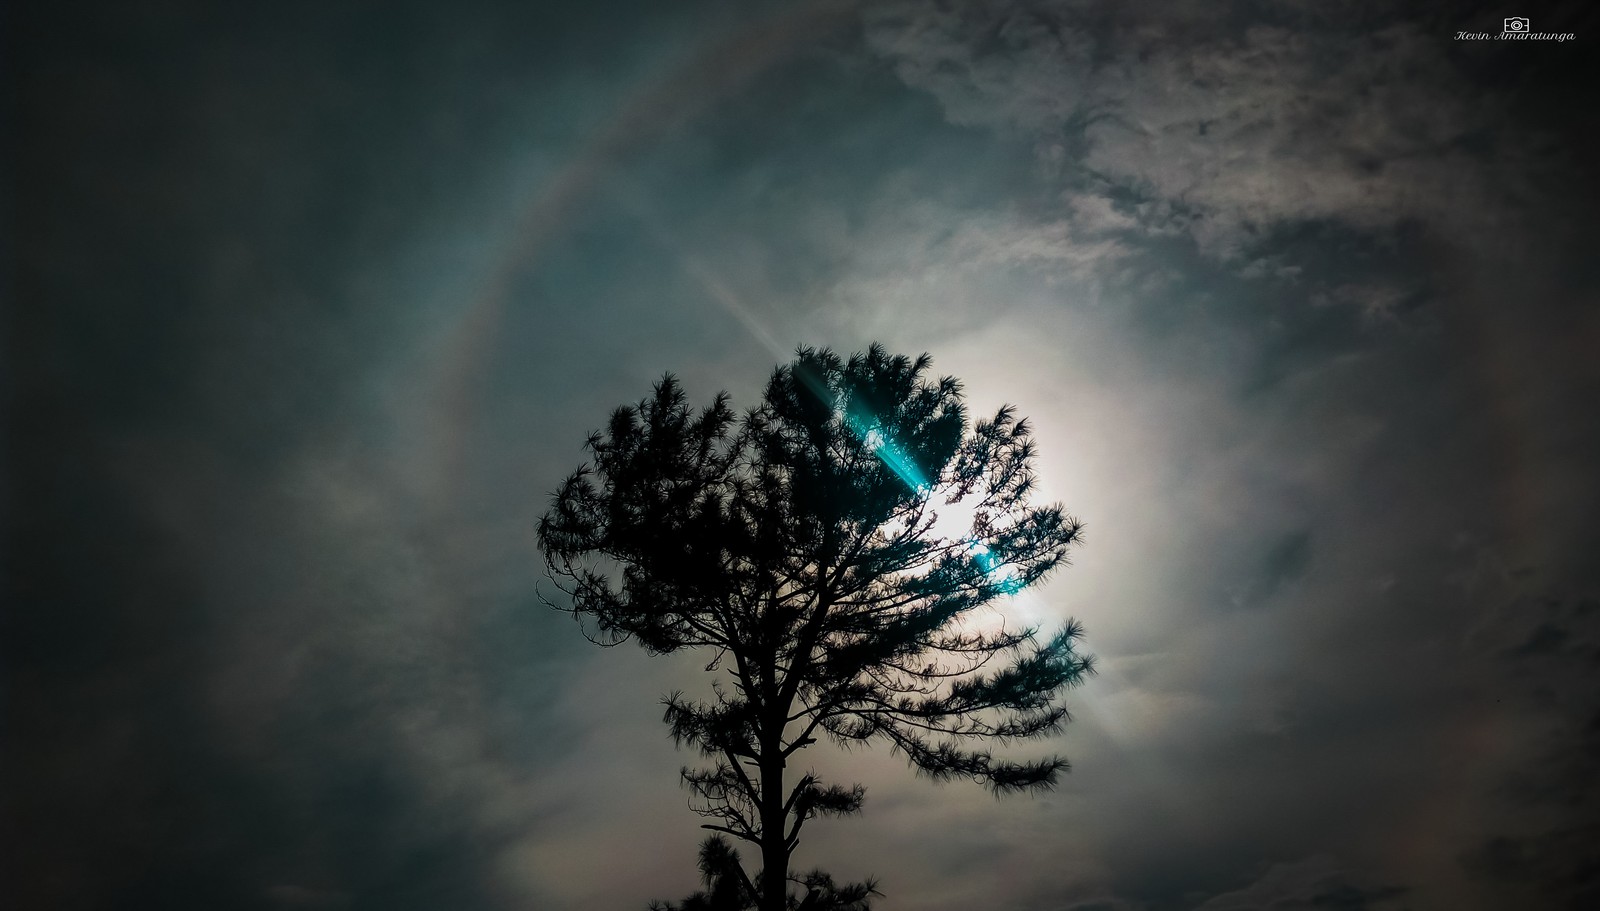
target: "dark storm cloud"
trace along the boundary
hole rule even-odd
[[[1026,611],[1085,617],[1106,673],[1076,697],[1063,748],[1076,769],[1048,799],[996,803],[974,788],[930,786],[881,753],[815,756],[820,771],[869,783],[866,817],[817,829],[799,862],[883,878],[886,908],[1156,909],[1578,907],[1594,889],[1596,483],[1595,273],[1585,250],[1594,138],[1558,89],[1576,69],[1574,46],[1455,46],[1452,33],[1501,14],[1468,7],[1001,3],[865,5],[858,19],[791,29],[793,6],[583,12],[490,5],[218,13],[181,5],[13,15],[15,260],[7,359],[6,842],[5,891],[22,907],[615,907],[688,890],[695,834],[653,700],[665,690],[703,686],[699,664],[588,650],[573,628],[537,608],[530,526],[587,431],[669,368],[701,399],[726,386],[744,406],[766,370],[795,343],[929,349],[984,408],[1015,399],[1040,426],[1045,484],[1090,521],[1089,547]],[[766,43],[724,73],[705,54],[750,34]],[[1573,7],[1540,15],[1582,36],[1600,30]]]
[[[1491,829],[1461,857],[1462,862],[1481,882],[1512,882],[1546,899],[1582,908],[1600,898],[1600,867],[1593,847],[1600,834],[1597,782],[1600,772],[1600,674],[1600,602],[1590,598],[1563,598],[1522,594],[1477,631],[1486,649],[1493,647],[1506,694],[1518,707],[1517,731],[1527,744],[1515,763],[1500,770],[1489,796],[1500,805]]]
[[[7,814],[6,895],[18,907],[485,907],[508,901],[493,871],[508,819],[521,828],[538,812],[506,803],[540,757],[560,753],[568,729],[554,715],[529,728],[529,706],[547,704],[563,650],[547,646],[522,573],[514,600],[496,589],[526,523],[474,540],[472,521],[441,528],[414,489],[407,441],[428,428],[407,425],[386,406],[410,392],[404,379],[461,270],[478,266],[473,232],[495,233],[505,177],[504,136],[529,129],[506,98],[536,95],[553,148],[577,137],[618,86],[562,76],[573,60],[615,61],[614,80],[649,57],[616,49],[576,17],[495,10],[309,8],[261,15],[180,5],[13,14],[7,80],[16,90],[8,235],[17,239],[16,308],[8,307]]]
[[[868,37],[909,84],[935,94],[953,122],[1013,131],[1036,141],[1042,165],[1061,174],[1080,221],[1104,222],[1104,199],[1113,206],[1113,226],[1186,231],[1205,252],[1236,259],[1277,223],[1330,219],[1366,229],[1386,229],[1407,218],[1462,222],[1460,230],[1473,230],[1511,200],[1543,204],[1551,187],[1536,185],[1552,176],[1531,139],[1504,128],[1516,105],[1509,93],[1475,83],[1449,42],[1438,39],[1439,17],[1415,18],[1362,3],[1326,4],[1309,11],[1285,5],[1037,3],[877,4],[868,16]]]

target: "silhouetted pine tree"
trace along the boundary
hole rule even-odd
[[[708,890],[688,899],[684,909],[820,907],[864,908],[871,884],[837,888],[821,873],[791,878],[788,863],[806,820],[859,812],[865,791],[860,785],[825,784],[809,773],[786,782],[789,759],[824,735],[842,744],[884,741],[934,779],[970,778],[1000,793],[1050,787],[1068,764],[1059,756],[1020,762],[998,759],[979,744],[1047,736],[1068,719],[1057,697],[1092,672],[1090,658],[1075,649],[1082,629],[1073,621],[1050,635],[973,620],[980,609],[1033,585],[1062,563],[1082,528],[1058,506],[1032,506],[1034,446],[1027,423],[1005,406],[992,418],[969,426],[958,381],[928,378],[929,357],[890,356],[877,345],[845,361],[828,350],[800,349],[794,362],[774,370],[760,405],[736,417],[725,393],[697,413],[670,374],[637,406],[619,408],[586,445],[593,459],[563,482],[537,532],[550,571],[592,640],[611,646],[632,638],[654,654],[706,648],[714,677],[708,701],[669,695],[664,716],[676,741],[696,746],[712,764],[681,772],[707,829],[758,845],[762,870],[752,879],[722,839],[707,840],[700,859]],[[940,511],[971,517],[955,534],[935,531]],[[790,881],[808,890],[791,897]]]

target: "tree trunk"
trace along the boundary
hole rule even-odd
[[[784,762],[776,749],[769,749],[761,762],[761,843],[763,867],[759,911],[782,911],[785,907],[789,851],[786,844],[783,779],[784,775]]]

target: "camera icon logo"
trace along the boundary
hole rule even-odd
[[[1523,33],[1530,31],[1530,22],[1528,18],[1524,17],[1512,17],[1504,19],[1504,31],[1507,33]]]

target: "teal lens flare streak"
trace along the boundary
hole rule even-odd
[[[869,449],[884,465],[914,491],[926,495],[930,494],[933,486],[924,473],[884,431],[880,424],[867,425],[865,420],[851,413],[846,420],[851,430],[858,434]],[[967,536],[965,540],[974,559],[984,572],[999,579],[1002,592],[1015,595],[1023,587],[1021,579],[1017,577],[1013,568],[996,558],[992,550],[974,537]]]

